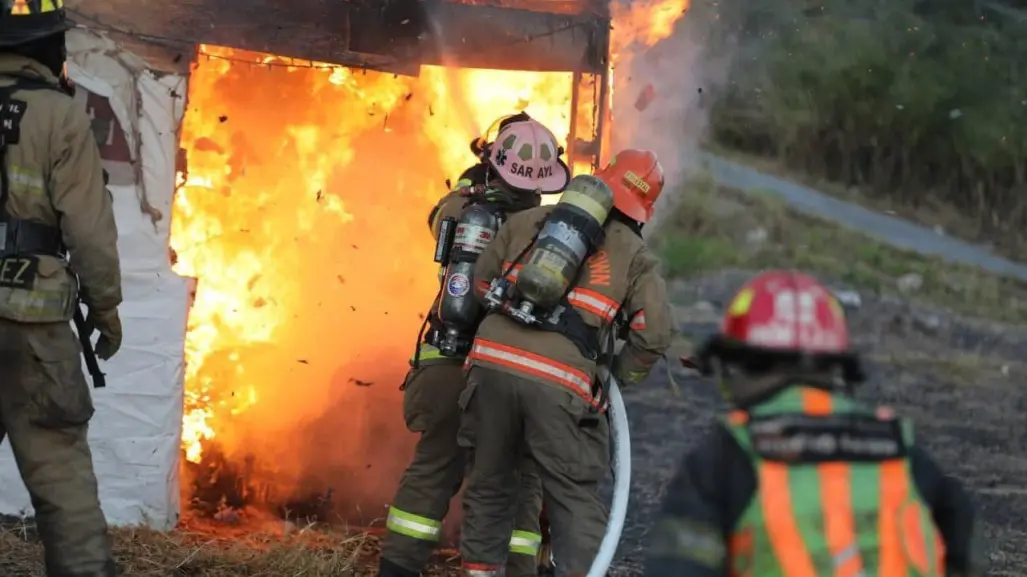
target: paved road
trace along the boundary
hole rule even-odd
[[[769,191],[795,209],[810,215],[822,218],[865,233],[891,245],[926,255],[934,255],[953,262],[978,266],[988,271],[1027,281],[1027,266],[996,255],[988,250],[954,238],[940,235],[928,228],[901,219],[876,212],[829,196],[804,186],[753,169],[708,153],[700,153],[701,161],[716,181],[722,184],[745,191]]]

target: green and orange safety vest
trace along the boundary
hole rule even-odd
[[[945,577],[944,546],[931,514],[914,485],[908,458],[893,458],[881,460],[792,462],[765,458],[754,444],[750,424],[756,419],[794,414],[810,417],[849,415],[885,421],[895,421],[895,416],[868,408],[848,397],[813,388],[790,387],[766,402],[742,411],[731,412],[723,423],[752,460],[759,488],[738,522],[728,543],[728,560],[731,577]],[[907,446],[913,446],[913,430],[910,422],[900,419],[902,441]]]

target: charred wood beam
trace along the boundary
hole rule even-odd
[[[610,19],[599,17],[592,12],[573,15],[546,13],[503,7],[456,4],[447,2],[426,3],[430,25],[419,45],[422,62],[436,64],[451,64],[463,67],[544,71],[575,71],[597,72],[606,68]]]
[[[545,3],[538,0],[526,0],[528,9],[462,4],[432,0],[373,0],[347,2],[342,0],[292,0],[286,3],[269,0],[181,0],[171,3],[152,0],[67,0],[67,5],[86,27],[111,30],[141,41],[164,45],[176,44],[184,51],[191,45],[203,43],[404,74],[415,74],[419,64],[450,64],[463,67],[564,71],[579,70],[595,72],[605,68],[610,22],[602,0],[580,0],[581,13],[539,12]],[[554,1],[553,8],[569,12],[573,0]],[[477,0],[496,4],[501,0]]]
[[[67,0],[66,5],[80,24],[89,28],[111,31],[112,37],[129,36],[138,42],[147,42],[161,46],[208,44],[274,54],[289,57],[406,74],[416,73],[416,63],[401,63],[387,54],[361,54],[350,49],[351,7],[348,3],[335,0],[292,0],[288,3],[269,0],[235,0],[231,2],[217,2],[213,0],[179,0],[175,2],[158,2],[154,0]]]

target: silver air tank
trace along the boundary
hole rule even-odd
[[[578,175],[571,180],[559,201],[547,218],[534,246],[528,255],[517,277],[516,286],[520,298],[539,308],[550,309],[558,305],[576,278],[580,267],[602,237],[602,229],[613,207],[613,192],[607,184],[595,176],[587,175]]]
[[[465,355],[472,341],[482,314],[482,308],[473,290],[474,267],[478,257],[497,234],[500,223],[499,218],[482,204],[472,204],[464,209],[457,223],[448,265],[445,274],[437,314],[444,327],[443,333],[437,346],[445,356],[460,356]]]

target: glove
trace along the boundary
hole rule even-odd
[[[615,377],[623,389],[633,385],[637,384],[645,379],[649,371],[647,368],[636,368],[636,370],[626,370],[623,364],[623,357],[624,353],[622,352],[615,357],[611,368],[611,374]]]
[[[120,349],[122,342],[122,325],[116,308],[105,311],[99,311],[89,308],[86,324],[90,333],[95,330],[100,332],[100,336],[95,346],[95,352],[97,357],[105,361],[110,359]]]

